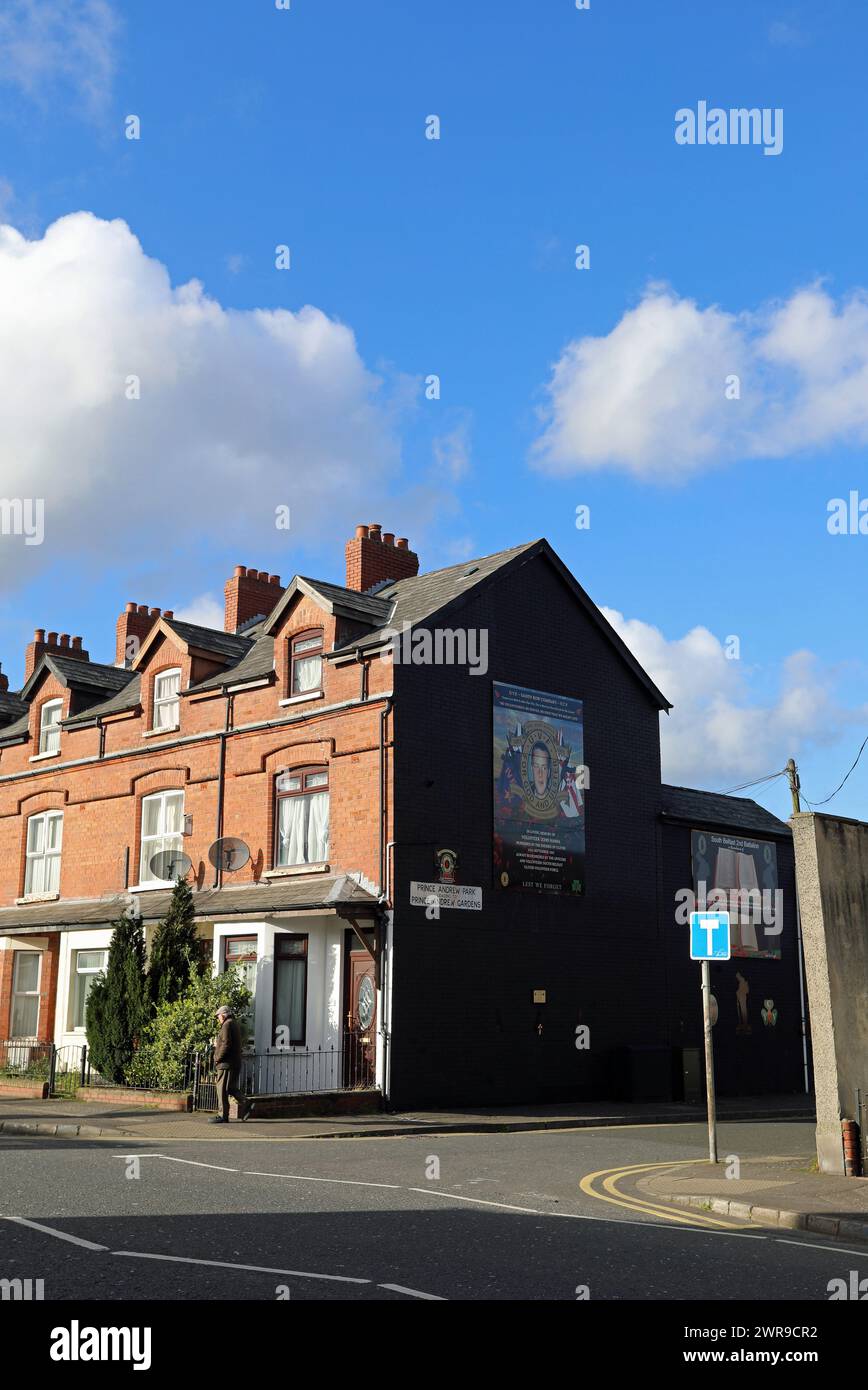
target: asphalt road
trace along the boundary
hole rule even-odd
[[[44,1279],[45,1300],[321,1300],[325,1299],[574,1300],[583,1285],[593,1300],[827,1300],[827,1283],[854,1270],[868,1277],[868,1251],[850,1250],[805,1234],[702,1225],[703,1215],[673,1206],[668,1217],[633,1204],[629,1174],[605,1199],[580,1189],[581,1178],[607,1170],[704,1157],[706,1136],[701,1124],[552,1132],[322,1141],[258,1142],[252,1138],[121,1146],[111,1142],[0,1137],[0,1216],[0,1241],[0,1278]],[[742,1124],[721,1126],[721,1153],[747,1156],[813,1154],[812,1123]]]

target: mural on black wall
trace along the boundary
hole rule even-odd
[[[498,682],[493,684],[494,856],[494,884],[505,889],[576,894],[584,891],[585,865],[585,804],[587,777],[583,759],[583,704],[577,699]]]
[[[773,842],[718,834],[703,830],[692,830],[691,835],[692,861],[695,899],[697,910],[728,910],[730,914],[732,957],[780,958],[783,917],[783,894],[778,885],[777,849]]]

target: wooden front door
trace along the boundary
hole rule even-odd
[[[348,1056],[348,1085],[355,1087],[369,1087],[374,1085],[377,1029],[375,963],[369,953],[361,949],[350,953],[349,961]]]

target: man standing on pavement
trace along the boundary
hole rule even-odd
[[[216,1012],[219,1028],[214,1051],[218,1115],[211,1119],[210,1123],[227,1123],[229,1119],[229,1098],[235,1098],[239,1108],[239,1120],[245,1121],[253,1108],[238,1087],[242,1062],[242,1045],[241,1032],[229,1006],[223,1005]]]

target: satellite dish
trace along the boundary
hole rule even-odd
[[[209,860],[213,867],[229,872],[237,871],[246,865],[250,858],[250,851],[246,843],[239,838],[230,836],[218,839],[210,847],[208,853]]]
[[[156,877],[165,881],[174,881],[186,878],[192,866],[192,861],[188,855],[179,850],[164,850],[153,855],[149,862],[149,868]]]

